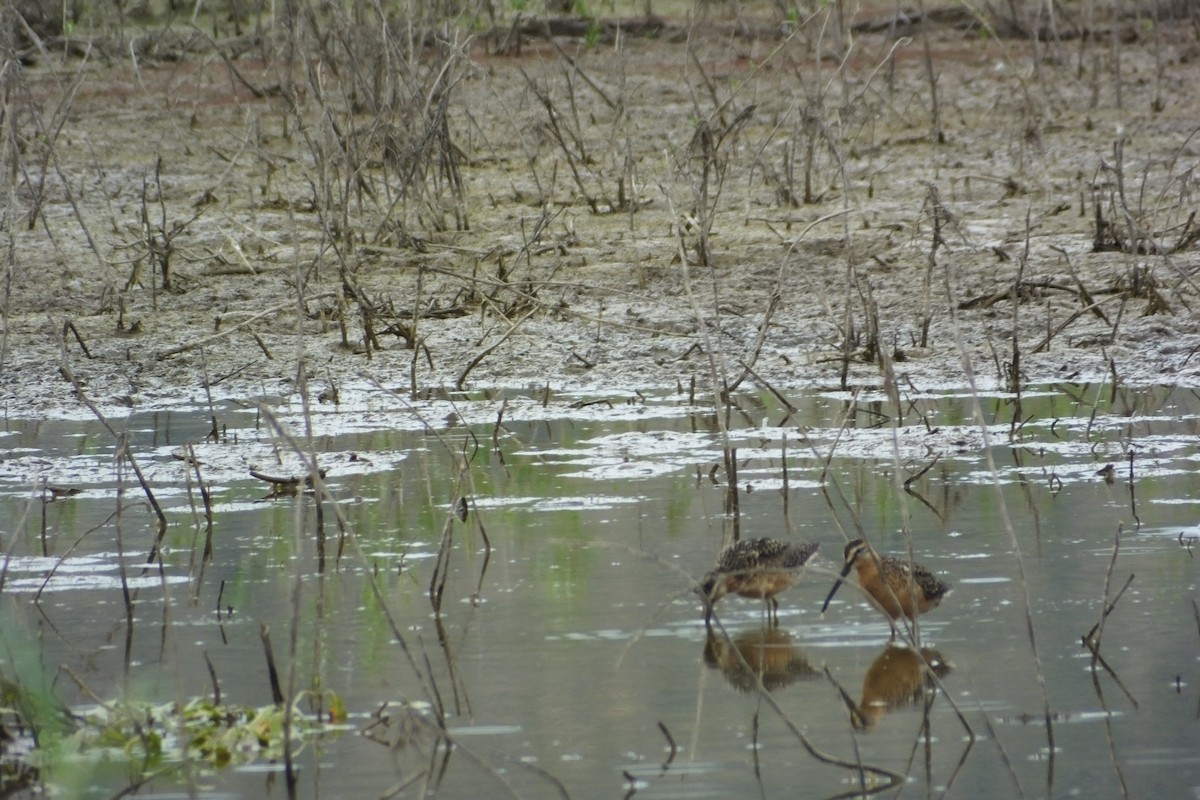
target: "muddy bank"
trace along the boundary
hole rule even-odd
[[[1194,225],[1196,40],[1186,29],[1152,28],[1120,40],[990,38],[946,24],[897,38],[859,26],[838,37],[821,14],[788,29],[766,11],[713,11],[703,20],[637,36],[477,37],[414,48],[351,19],[322,18],[329,39],[210,39],[207,51],[172,61],[49,55],[21,76],[12,123],[20,148],[9,148],[3,396],[10,417],[82,412],[70,375],[111,414],[205,399],[292,395],[302,374],[314,399],[344,400],[346,393],[500,385],[613,390],[735,383],[790,387],[877,384],[893,369],[901,386],[922,390],[965,385],[965,363],[987,388],[1055,381],[1200,384]]]

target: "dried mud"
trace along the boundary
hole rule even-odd
[[[768,10],[735,18],[727,9],[689,26],[675,18],[654,37],[524,39],[518,53],[498,35],[475,37],[451,63],[446,133],[463,184],[457,197],[432,174],[407,200],[376,120],[349,91],[345,72],[313,58],[291,72],[300,87],[295,110],[274,89],[288,82],[282,47],[257,43],[238,55],[227,41],[176,60],[47,56],[23,75],[9,115],[22,149],[10,153],[3,397],[9,416],[59,416],[82,412],[69,375],[113,414],[214,398],[294,396],[299,375],[327,402],[360,390],[508,386],[609,391],[710,385],[714,373],[780,389],[882,383],[881,349],[905,387],[933,390],[966,385],[967,365],[984,388],[1004,387],[1016,352],[1023,382],[1110,380],[1200,385],[1195,245],[1167,254],[1097,249],[1096,203],[1108,220],[1135,219],[1151,250],[1179,241],[1195,204],[1197,40],[1186,27],[1144,28],[1133,40],[1034,42],[934,26],[927,33],[937,84],[943,142],[934,135],[923,36],[847,35],[848,48],[835,47],[819,18],[787,37]],[[699,259],[702,120],[712,137],[710,265]],[[170,288],[163,287],[148,231],[170,235]],[[800,198],[809,143],[813,142],[812,203]],[[362,300],[371,305],[376,347],[367,347]]]

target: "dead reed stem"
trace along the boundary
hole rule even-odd
[[[170,357],[199,347],[203,347],[227,337],[233,333],[264,318],[272,316],[296,308],[296,298],[287,301],[257,313],[242,321],[225,327],[220,331],[209,336],[189,341],[183,344],[159,352],[154,355],[155,360],[164,360]],[[302,298],[305,305],[320,300],[334,297],[336,293],[332,291],[326,291]]]
[[[935,71],[932,50],[929,37],[929,23],[925,8],[924,0],[918,0],[918,12],[922,20],[920,25],[925,69],[930,91],[930,137],[932,142],[936,144],[944,144],[946,140],[941,118],[937,75]]]
[[[455,388],[458,392],[463,390],[469,373],[489,355],[502,345],[511,336],[528,320],[539,310],[535,308],[528,311],[516,321],[511,323],[508,329],[495,341],[471,359],[455,381]]]

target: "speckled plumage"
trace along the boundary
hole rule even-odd
[[[858,583],[871,598],[873,605],[888,617],[895,634],[895,620],[902,616],[912,619],[938,606],[952,586],[938,578],[927,568],[893,556],[875,554],[864,540],[853,540],[844,549],[845,563],[841,575],[829,593],[822,608],[824,612],[849,571],[854,567]]]
[[[789,588],[796,582],[801,570],[819,548],[818,544],[793,544],[769,538],[740,540],[725,549],[720,555],[715,569],[707,574],[698,589],[705,604],[706,623],[711,622],[712,606],[726,594],[737,594],[742,596],[763,599],[771,610],[777,612],[778,604],[775,595]]]

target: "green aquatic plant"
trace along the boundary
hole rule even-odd
[[[224,704],[200,697],[184,704],[118,701],[65,710],[49,715],[31,709],[32,694],[13,683],[5,681],[1,716],[32,732],[28,750],[18,761],[54,787],[73,785],[81,765],[120,765],[133,770],[131,779],[135,784],[186,765],[199,763],[213,770],[260,760],[282,760],[290,741],[294,753],[315,737],[345,731],[346,710],[339,696],[325,691],[319,699],[325,711],[318,715],[301,712],[299,704],[310,695],[302,692],[290,709],[290,737],[284,735],[288,707],[276,704],[255,707]],[[50,728],[47,724],[55,720],[67,720]]]
[[[603,28],[599,22],[594,18],[590,20],[584,36],[584,42],[587,47],[592,48],[599,44],[601,36],[603,32]]]

